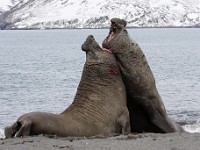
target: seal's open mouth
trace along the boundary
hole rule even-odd
[[[115,32],[111,32],[107,40],[107,42],[109,42],[116,36]]]
[[[107,42],[109,42],[116,36],[118,28],[117,29],[117,25],[115,21],[111,21],[110,32],[110,33],[107,39]]]
[[[116,33],[117,29],[117,26],[115,22],[113,21],[111,21],[111,31],[114,33]]]
[[[107,40],[108,42],[112,40],[117,34],[118,32],[118,28],[117,23],[114,18],[113,20],[112,18],[110,28],[110,32],[109,36]]]

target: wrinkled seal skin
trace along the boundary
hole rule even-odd
[[[58,115],[50,113],[38,112],[34,112],[28,113],[22,116],[12,125],[5,128],[5,134],[6,138],[17,136],[15,137],[43,134],[48,134],[62,136],[66,137],[69,136],[77,136],[79,137],[84,136],[88,137],[91,136],[100,135],[109,136],[113,134],[118,134],[120,133],[127,134],[131,132],[130,123],[130,119],[128,109],[126,105],[126,94],[124,84],[119,71],[114,55],[104,51],[103,52],[95,40],[93,36],[89,36],[85,42],[82,46],[82,50],[86,51],[86,62],[82,73],[82,77],[80,82],[73,102],[65,111]]]
[[[118,63],[127,92],[127,105],[129,110],[131,126],[131,132],[150,132],[167,133],[179,131],[183,131],[181,126],[171,121],[167,115],[164,105],[156,87],[155,80],[152,72],[148,64],[144,54],[138,44],[129,37],[128,33],[125,29],[126,25],[127,24],[125,20],[117,18],[113,18],[111,21],[111,25],[109,34],[103,42],[103,47],[111,51],[115,56]]]

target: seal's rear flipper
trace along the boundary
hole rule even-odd
[[[182,126],[177,123],[173,121],[172,122],[172,123],[174,126],[177,132],[186,132],[183,128]]]
[[[8,138],[14,137],[16,133],[19,129],[21,125],[17,122],[14,123],[14,124],[5,128],[5,132],[3,133],[5,133],[5,137]]]
[[[157,101],[156,100],[145,98],[147,97],[140,97],[139,102],[140,102],[139,104],[143,107],[147,114],[151,122],[152,123],[156,126],[164,133],[169,133],[176,132],[176,130],[172,122],[168,117],[165,111],[165,110],[162,109],[160,105],[156,104],[153,103]]]

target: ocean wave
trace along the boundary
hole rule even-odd
[[[195,123],[191,124],[187,124],[182,127],[188,132],[193,133],[200,133],[200,120],[199,120]]]
[[[3,129],[0,129],[0,138],[5,138],[4,131]]]

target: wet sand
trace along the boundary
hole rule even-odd
[[[137,150],[200,150],[200,133],[177,133],[165,134],[161,134],[147,133],[149,134],[144,134],[130,135],[126,136],[122,135],[118,136],[105,138],[101,137],[91,138],[66,138],[41,136],[27,137],[22,138],[0,139],[0,150],[128,150],[132,149]]]

